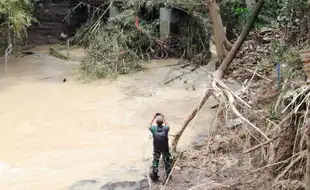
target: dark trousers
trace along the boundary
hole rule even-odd
[[[153,165],[152,163],[153,170],[153,174],[157,175],[158,173],[159,161],[161,154],[163,157],[163,159],[164,161],[166,174],[169,175],[171,171],[171,158],[170,158],[171,156],[169,151],[166,152],[162,152],[158,150],[154,150],[153,155]]]

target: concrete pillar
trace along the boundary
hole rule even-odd
[[[116,17],[119,13],[119,7],[112,5],[109,10],[109,18],[111,18]]]
[[[161,8],[160,9],[160,38],[163,39],[167,38],[168,37],[170,33],[171,15],[171,9]]]
[[[177,23],[178,19],[178,15],[176,11],[174,9],[160,8],[160,38],[163,39],[167,38],[170,35],[171,31],[171,24],[173,24]]]

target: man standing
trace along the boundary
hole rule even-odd
[[[153,136],[153,155],[152,172],[150,176],[153,181],[157,181],[159,179],[158,172],[159,160],[161,155],[163,156],[165,167],[165,169],[167,177],[168,177],[171,171],[171,164],[169,148],[169,143],[168,139],[169,127],[167,122],[164,117],[165,116],[160,113],[156,113],[153,118],[149,126],[149,130],[150,130]],[[153,125],[153,123],[156,118],[156,125]]]

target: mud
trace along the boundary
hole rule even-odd
[[[244,141],[244,130],[239,128],[230,131],[224,128],[219,122],[216,126],[209,126],[214,128],[215,136],[211,135],[204,139],[204,141],[198,144],[194,143],[192,147],[187,149],[177,163],[173,171],[173,179],[167,185],[165,189],[168,190],[181,190],[185,189],[196,190],[249,190],[247,189],[263,190],[272,189],[272,181],[273,177],[266,170],[250,173],[256,169],[253,165],[253,162],[248,155],[241,153],[245,146]],[[153,189],[162,189],[163,186],[159,185]]]

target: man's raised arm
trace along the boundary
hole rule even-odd
[[[168,129],[169,132],[170,129],[169,124],[165,118],[164,115],[162,115],[163,119],[164,126]]]
[[[154,115],[149,124],[149,128],[151,128],[151,126],[152,126],[154,121],[156,117],[156,115]]]

